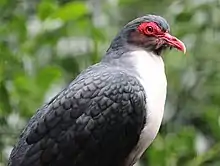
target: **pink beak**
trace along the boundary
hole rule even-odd
[[[164,39],[167,43],[168,44],[173,47],[181,51],[185,54],[186,52],[186,47],[184,43],[180,40],[166,32],[162,37],[162,39]]]

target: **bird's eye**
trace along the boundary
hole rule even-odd
[[[148,32],[152,33],[153,31],[153,27],[151,26],[147,26],[147,28],[146,28]]]

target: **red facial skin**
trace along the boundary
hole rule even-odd
[[[145,22],[141,24],[140,24],[138,28],[138,31],[142,34],[149,36],[152,36],[157,38],[156,41],[159,47],[164,44],[166,44],[175,48],[181,51],[185,54],[186,52],[186,48],[183,42],[175,37],[171,35],[167,32],[163,32],[157,24],[153,22]]]

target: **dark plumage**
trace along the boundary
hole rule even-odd
[[[104,57],[101,62],[90,67],[84,71],[63,90],[50,101],[40,108],[27,124],[20,137],[10,156],[9,162],[9,166],[113,166],[132,166],[151,142],[152,142],[158,131],[161,121],[163,112],[159,112],[158,118],[156,118],[158,110],[163,110],[163,103],[165,102],[166,80],[163,67],[163,63],[158,50],[162,49],[168,45],[184,51],[185,47],[179,40],[169,35],[169,26],[165,19],[161,17],[152,15],[148,15],[134,20],[127,24],[116,37],[111,44]],[[154,105],[148,105],[147,99],[150,98],[150,95],[154,95],[152,102],[157,98],[161,100],[158,108],[154,114],[147,114]],[[145,68],[152,65],[153,69],[152,72],[156,71],[157,75],[155,84],[150,83],[151,74],[149,72],[152,68]],[[143,137],[142,142],[140,139],[143,129],[150,123],[152,127],[144,132],[151,134]],[[143,75],[141,68],[146,69],[147,75]],[[147,98],[148,89],[153,90]],[[147,144],[143,143],[144,139],[148,140]],[[151,56],[155,59],[158,61],[152,61]],[[134,151],[137,146],[138,152]],[[154,90],[157,93],[153,94]],[[154,126],[154,119],[156,120]],[[146,65],[144,64],[146,59]]]
[[[10,166],[64,166],[62,165],[85,166],[89,165],[94,166],[120,166],[125,158],[136,144],[145,121],[145,95],[142,87],[132,74],[128,74],[125,70],[104,64],[98,64],[85,71],[75,79],[72,83],[53,99],[48,103],[38,110],[37,114],[31,119],[23,133],[17,146],[12,152],[11,157]]]

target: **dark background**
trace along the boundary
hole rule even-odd
[[[186,0],[182,1],[166,0],[85,0],[81,1],[57,0],[0,0],[0,153],[0,166],[5,166],[12,147],[23,127],[39,106],[57,93],[66,85],[82,70],[88,66],[100,60],[112,39],[123,25],[134,18],[148,13],[159,14],[166,18],[170,24],[172,33],[186,43],[187,49],[186,56],[174,50],[165,54],[164,58],[168,80],[168,93],[164,120],[160,132],[152,145],[143,156],[141,164],[145,166],[220,166],[220,160],[220,64],[220,0]]]

